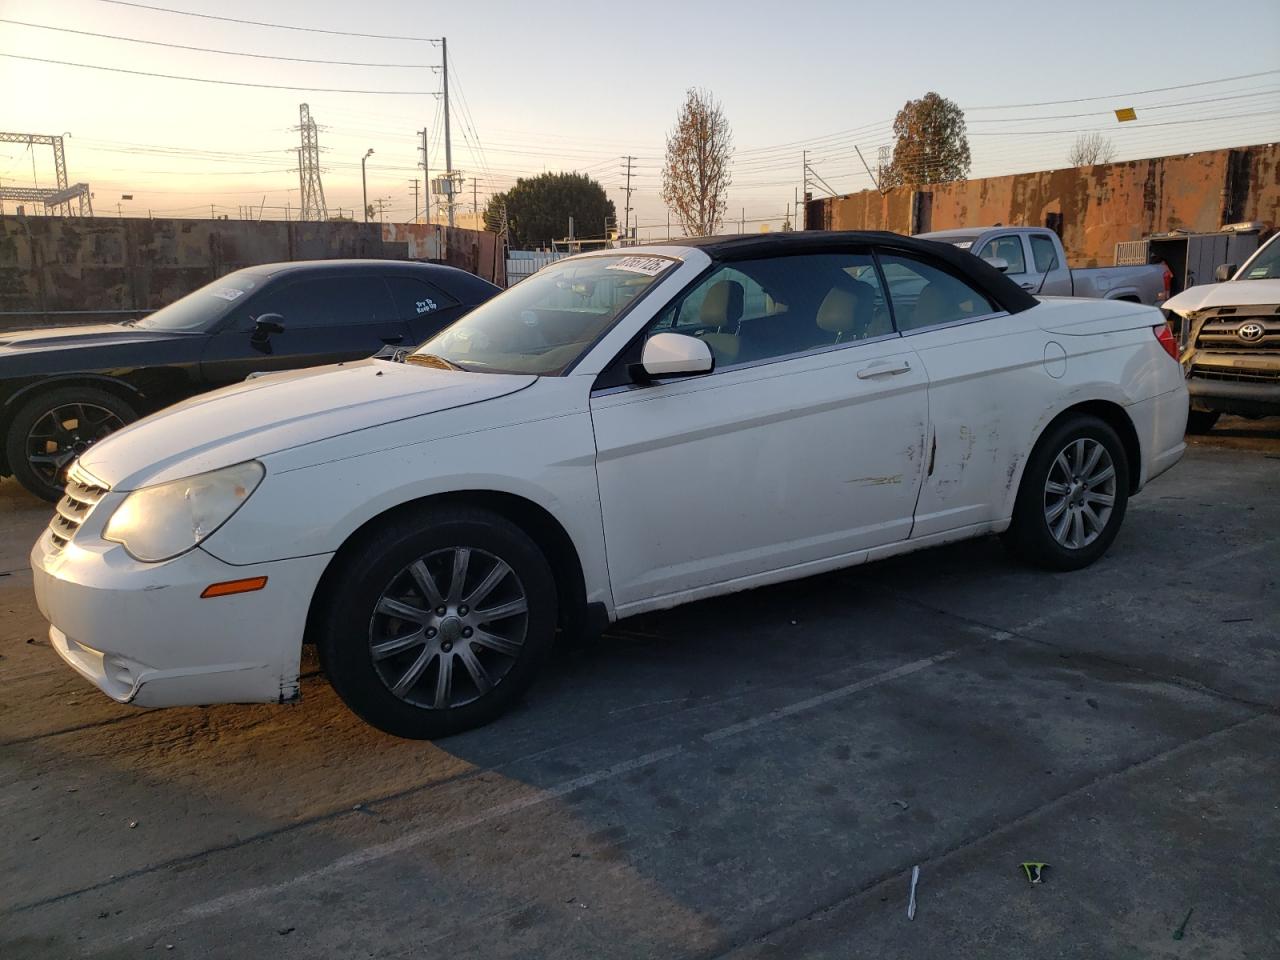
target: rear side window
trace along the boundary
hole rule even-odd
[[[986,243],[978,254],[982,259],[995,258],[1004,259],[1008,264],[1007,274],[1021,274],[1026,272],[1025,260],[1021,238],[1016,235],[1007,235],[994,238]]]
[[[1046,235],[1031,235],[1030,240],[1036,272],[1044,273],[1056,270],[1060,266],[1058,262],[1057,247],[1052,238]]]
[[[431,314],[448,307],[456,306],[459,301],[436,286],[413,277],[393,276],[386,279],[399,319],[410,320]]]
[[[898,330],[904,333],[938,325],[969,320],[996,312],[997,308],[982,294],[965,282],[925,262],[902,254],[884,253],[879,258],[888,288]]]
[[[390,296],[381,276],[351,276],[293,280],[274,290],[267,290],[253,305],[255,314],[276,313],[281,314],[286,329],[296,329],[394,322],[397,318]]]

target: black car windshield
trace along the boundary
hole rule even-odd
[[[261,287],[268,280],[266,275],[253,270],[240,270],[227,275],[187,295],[140,320],[126,322],[141,328],[176,332],[208,332],[236,305]]]
[[[554,263],[482,305],[422,345],[409,359],[436,357],[465,371],[557,375],[569,368],[624,311],[677,262],[661,256],[621,255],[597,256]]]
[[[1240,275],[1237,279],[1245,280],[1266,279],[1275,279],[1280,278],[1280,240],[1271,241],[1261,250],[1256,257]]]

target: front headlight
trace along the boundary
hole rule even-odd
[[[248,498],[263,478],[265,470],[261,463],[251,461],[218,470],[137,490],[129,494],[112,515],[103,532],[104,539],[122,544],[131,556],[143,562],[158,562],[171,559],[195,547],[225,523]]]

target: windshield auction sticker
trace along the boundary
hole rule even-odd
[[[615,263],[608,266],[608,270],[620,270],[643,274],[651,277],[657,275],[671,265],[671,261],[660,257],[633,256],[624,258]]]
[[[213,296],[230,302],[234,301],[244,294],[244,291],[236,288],[224,287],[210,292]]]

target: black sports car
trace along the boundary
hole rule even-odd
[[[144,318],[121,323],[37,329],[0,334],[0,476],[12,474],[28,490],[51,501],[60,497],[64,467],[91,443],[139,417],[200,392],[243,380],[251,374],[364,358],[397,345],[413,348],[500,290],[477,276],[449,266],[382,260],[285,262],[248,268],[227,275]]]

